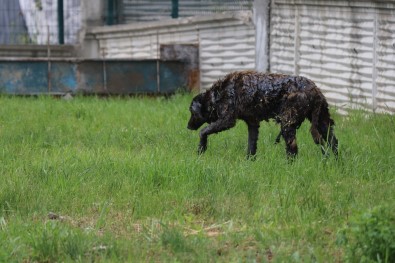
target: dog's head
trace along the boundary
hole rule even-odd
[[[196,130],[200,128],[203,124],[207,122],[207,118],[203,116],[206,115],[202,112],[204,111],[203,106],[203,94],[198,94],[200,95],[195,96],[192,101],[189,109],[191,113],[191,116],[189,120],[187,128],[192,130]]]

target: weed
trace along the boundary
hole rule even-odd
[[[346,247],[346,253],[347,259],[351,262],[395,262],[395,213],[392,206],[388,205],[375,207],[375,208],[364,213],[354,216],[346,227],[342,229],[338,237],[338,242]]]

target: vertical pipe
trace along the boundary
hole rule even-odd
[[[177,0],[172,0],[172,10],[171,17],[174,18],[178,18],[179,16],[179,1]]]
[[[157,66],[156,64],[157,68],[156,67],[157,75],[157,92],[159,95],[160,91],[160,58],[161,60],[160,55],[160,48],[159,37],[159,33],[157,30],[156,34],[157,50]]]
[[[47,64],[48,62],[47,83],[48,93],[50,93],[52,89],[51,86],[51,63],[50,56],[51,58],[50,47],[50,29],[48,24],[47,29]]]
[[[64,15],[63,0],[58,0],[58,9],[57,7],[58,15],[58,44],[64,44]]]
[[[108,94],[109,94],[108,88],[107,77],[106,60],[106,48],[103,48],[102,51],[102,59],[103,65],[102,63],[103,68],[102,66],[103,72],[103,88],[107,95]]]
[[[373,40],[373,49],[372,70],[372,109],[373,113],[375,113],[377,109],[377,74],[378,76],[377,67],[377,56],[378,36],[378,15],[376,10],[374,17],[374,21]]]
[[[114,23],[114,0],[108,0],[107,17],[107,25],[113,25]]]

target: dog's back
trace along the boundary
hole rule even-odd
[[[226,99],[237,108],[239,118],[244,119],[254,117],[263,120],[267,120],[271,118],[275,118],[280,112],[283,106],[285,100],[292,100],[298,111],[308,108],[310,101],[314,101],[321,94],[319,90],[313,82],[306,77],[271,73],[264,73],[253,71],[237,71],[229,74],[217,81],[209,91],[214,102]]]

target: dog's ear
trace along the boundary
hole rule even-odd
[[[191,110],[196,113],[201,113],[202,109],[202,107],[203,95],[201,94],[197,95],[193,100],[191,106]]]
[[[196,113],[201,114],[201,108],[202,106],[200,102],[198,101],[193,101],[191,107],[192,112]]]

